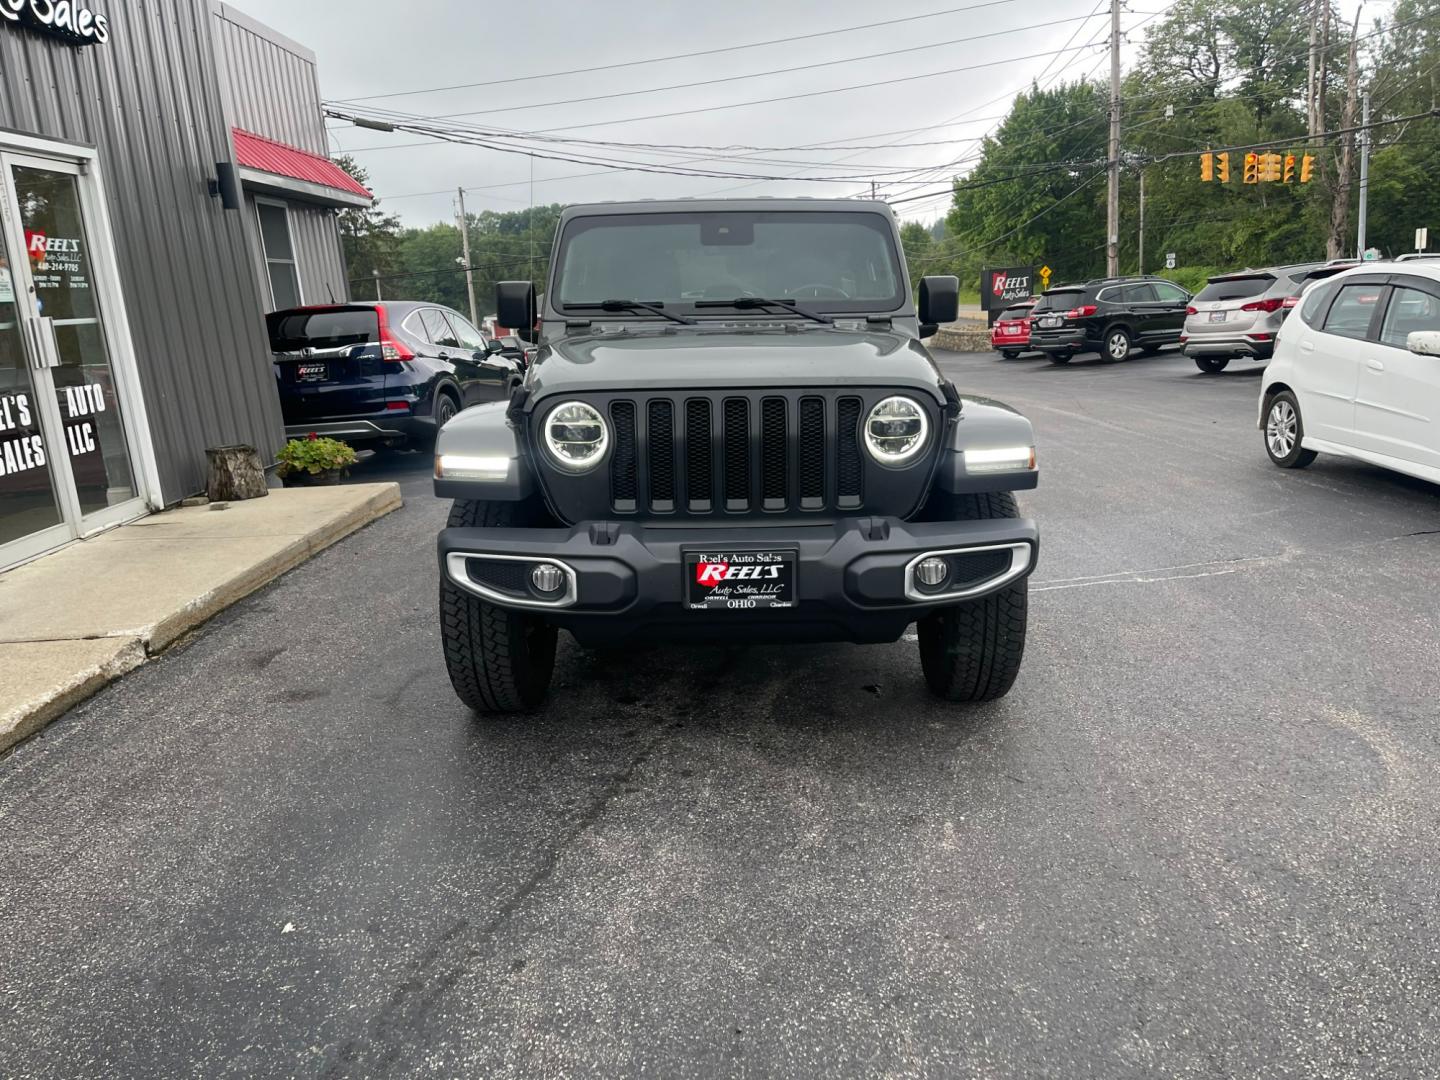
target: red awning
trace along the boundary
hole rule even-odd
[[[233,133],[238,165],[242,167],[325,187],[367,199],[373,198],[373,194],[330,159],[236,128]]]

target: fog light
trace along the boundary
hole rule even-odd
[[[929,588],[934,588],[943,584],[949,575],[949,568],[947,563],[943,558],[931,557],[924,560],[918,564],[915,571],[916,577],[921,584]]]
[[[559,591],[564,587],[566,579],[564,571],[556,565],[547,563],[542,563],[537,565],[532,569],[531,576],[532,583],[537,592],[544,594],[552,594]]]

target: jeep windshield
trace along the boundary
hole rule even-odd
[[[551,292],[560,311],[597,308],[619,296],[663,307],[665,313],[716,315],[733,312],[762,312],[769,318],[796,318],[805,314],[785,307],[832,313],[894,312],[906,303],[904,279],[889,219],[872,211],[746,211],[617,214],[575,217],[561,234]],[[658,319],[642,310],[637,316]]]

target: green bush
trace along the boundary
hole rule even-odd
[[[1193,294],[1203,289],[1209,277],[1228,272],[1223,268],[1209,266],[1186,266],[1171,270],[1159,269],[1151,272],[1158,276],[1174,282]]]
[[[315,475],[346,467],[356,462],[355,451],[344,442],[311,434],[307,439],[291,439],[278,455],[279,473],[282,477],[294,472],[306,472]]]

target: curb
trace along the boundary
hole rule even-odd
[[[10,644],[4,648],[31,652],[30,663],[43,667],[47,647],[60,646],[89,654],[76,667],[73,663],[57,674],[52,684],[39,695],[0,705],[0,756],[97,692],[157,656],[183,636],[242,599],[346,537],[404,505],[398,486],[391,484],[371,495],[363,504],[238,573],[218,587],[190,601],[182,609],[149,626],[96,639]]]

